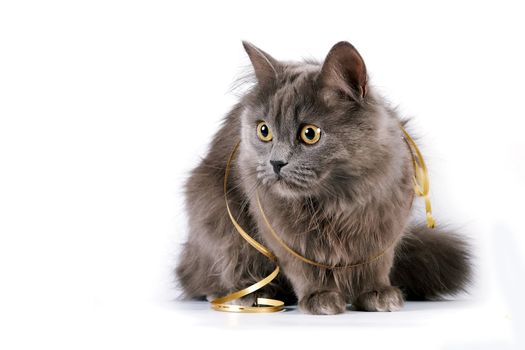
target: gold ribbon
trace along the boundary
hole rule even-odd
[[[235,219],[229,206],[227,195],[227,181],[230,174],[231,163],[241,141],[238,141],[231,152],[226,165],[223,186],[224,184],[224,196],[228,215],[237,232],[253,247],[271,261],[277,265],[274,271],[266,277],[246,288],[211,301],[211,307],[215,310],[219,311],[261,313],[276,312],[284,309],[284,303],[279,300],[264,298],[257,298],[254,306],[246,306],[229,304],[229,303],[252,293],[267,285],[276,278],[280,271],[275,255],[268,249],[250,236],[240,225]],[[435,222],[432,216],[429,194],[429,177],[427,168],[422,155],[417,145],[404,128],[401,126],[405,136],[404,138],[408,146],[411,153],[414,169],[414,188],[416,195],[425,197],[425,207],[428,227],[435,228]],[[353,268],[367,264],[377,260],[385,254],[394,244],[395,240],[385,249],[377,255],[363,262],[349,265],[335,266],[328,265],[316,262],[303,256],[289,247],[273,229],[261,205],[258,192],[256,190],[256,200],[263,219],[271,234],[281,246],[291,254],[305,263],[321,268],[330,269],[342,269]]]
[[[432,211],[429,193],[429,189],[430,187],[428,170],[422,154],[415,142],[402,125],[401,128],[404,134],[404,139],[408,146],[411,153],[414,170],[414,174],[413,178],[414,184],[414,189],[417,196],[424,197],[427,225],[430,228],[435,228],[436,223],[432,215]]]
[[[254,292],[269,284],[272,280],[276,278],[280,271],[279,266],[276,266],[275,270],[268,276],[254,284],[244,289],[216,299],[211,301],[211,305],[214,310],[220,311],[239,312],[263,313],[281,311],[284,307],[284,303],[279,300],[264,298],[257,298],[256,301],[257,306],[246,306],[229,304],[227,303],[245,296]],[[224,180],[224,194],[227,212],[233,225],[237,231],[250,245],[277,265],[275,255],[265,247],[250,236],[239,224],[235,219],[230,209],[227,197],[227,181],[230,173],[231,163],[240,143],[240,140],[234,147],[230,154],[229,158],[226,165]]]
[[[268,284],[274,279],[275,279],[281,270],[278,265],[273,272],[263,279],[247,288],[241,290],[219,298],[212,300],[211,305],[214,310],[220,311],[239,312],[262,313],[275,312],[283,310],[285,303],[279,300],[264,298],[257,298],[256,302],[257,306],[247,306],[228,304],[227,303],[235,300],[254,292]]]

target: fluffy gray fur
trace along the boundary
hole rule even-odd
[[[323,63],[307,62],[281,62],[246,41],[244,46],[252,62],[257,82],[227,116],[213,140],[208,154],[193,171],[186,185],[186,202],[189,219],[189,236],[176,271],[178,279],[186,297],[212,299],[244,288],[268,275],[274,268],[274,264],[250,246],[235,230],[226,212],[223,190],[223,177],[228,156],[237,141],[241,140],[239,151],[232,165],[228,196],[234,216],[251,235],[273,251],[284,273],[256,295],[282,299],[289,303],[297,301],[302,311],[313,314],[335,314],[344,312],[350,303],[356,310],[379,311],[395,311],[403,306],[404,295],[416,299],[435,299],[464,290],[470,278],[469,252],[466,244],[457,234],[408,225],[414,197],[411,156],[399,125],[405,124],[368,83],[366,68],[361,56],[351,44],[342,41],[332,48]],[[305,264],[284,250],[269,233],[255,202],[255,190],[259,193],[262,205],[273,227],[290,247],[310,259],[329,265],[346,265],[365,261],[383,251],[395,242],[380,259],[357,268],[339,270],[319,268]],[[297,135],[304,124],[313,124],[321,128],[321,138],[315,145],[306,145]],[[265,143],[258,138],[256,128],[259,121],[265,121],[273,133],[273,140]],[[272,168],[270,160],[286,162],[278,175]],[[240,302],[252,305],[256,296],[250,295]]]

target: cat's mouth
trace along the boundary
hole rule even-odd
[[[313,170],[307,169],[286,169],[280,173],[276,173],[262,166],[259,167],[257,176],[260,182],[261,187],[273,192],[278,195],[288,197],[296,197],[302,195],[309,195],[315,190],[318,176]]]

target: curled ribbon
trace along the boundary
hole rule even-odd
[[[230,302],[252,293],[260,289],[268,284],[277,277],[280,271],[279,267],[276,263],[276,258],[274,254],[265,247],[250,236],[239,224],[235,219],[230,209],[227,197],[227,182],[230,172],[231,162],[241,142],[237,142],[230,155],[226,165],[224,180],[224,195],[227,212],[233,225],[239,234],[254,248],[277,265],[272,273],[263,279],[246,288],[211,301],[211,305],[213,309],[219,311],[260,313],[275,312],[283,310],[284,306],[284,302],[275,299],[261,298],[256,299],[256,306],[247,306],[228,304]]]
[[[414,174],[413,178],[414,184],[414,189],[417,196],[424,197],[427,225],[430,228],[435,228],[436,223],[432,215],[432,211],[429,193],[429,186],[430,188],[428,170],[422,154],[415,142],[405,129],[401,126],[403,132],[405,137],[404,138],[408,146],[411,153],[414,170]]]

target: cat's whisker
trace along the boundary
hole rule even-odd
[[[296,177],[294,176],[289,176],[284,179],[286,183],[291,184],[302,189],[306,189],[308,187],[304,180]]]
[[[250,201],[251,200],[253,195],[258,188],[260,184],[259,180],[258,182],[257,180],[248,192],[247,190],[245,198],[241,203],[240,206],[239,214],[237,219],[239,219],[240,215],[243,213],[246,206]]]
[[[234,191],[240,188],[243,184],[244,183],[240,182],[236,185],[228,188],[226,194],[229,195]],[[245,174],[247,176],[251,176],[256,174],[256,171],[250,171]]]

